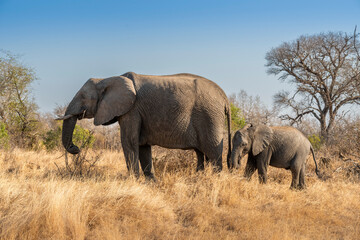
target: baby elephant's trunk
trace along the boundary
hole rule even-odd
[[[237,148],[233,148],[232,152],[231,153],[231,157],[229,167],[230,171],[232,169],[238,169],[240,166],[240,160],[239,162],[240,156],[240,152]]]

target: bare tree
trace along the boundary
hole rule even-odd
[[[248,94],[245,90],[241,90],[237,94],[233,93],[234,94],[229,95],[229,99],[231,103],[232,103],[241,110],[242,117],[248,122],[259,124],[259,123],[264,124],[275,124],[275,119],[278,113],[275,109],[271,109],[271,107],[265,105],[261,100],[259,96],[252,96]]]
[[[354,104],[360,104],[360,61],[357,50],[359,46],[359,42],[356,38],[356,34],[348,34],[340,32],[330,32],[326,34],[319,34],[308,36],[302,36],[292,42],[286,42],[268,52],[266,56],[268,70],[268,74],[280,75],[279,80],[286,81],[292,84],[295,88],[294,92],[284,91],[277,93],[274,97],[275,103],[279,106],[292,108],[292,114],[285,114],[280,117],[284,120],[290,120],[292,123],[300,121],[306,115],[310,115],[316,119],[320,124],[320,134],[327,141],[335,122],[337,116],[339,116],[344,106]]]

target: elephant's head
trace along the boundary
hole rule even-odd
[[[68,106],[64,116],[57,120],[63,120],[62,141],[63,145],[68,152],[74,154],[79,153],[79,149],[72,141],[73,132],[77,121],[77,119],[88,118],[94,118],[94,125],[107,125],[115,122],[120,116],[125,114],[133,107],[136,98],[136,94],[133,82],[128,78],[121,76],[116,77],[112,77],[104,79],[89,79],[77,93]]]
[[[234,136],[232,141],[233,149],[231,155],[231,161],[230,168],[240,168],[241,158],[247,154],[251,151],[252,155],[255,156],[262,152],[266,147],[268,147],[272,139],[273,132],[268,126],[262,125],[254,126],[251,124],[247,124],[245,127],[237,131]]]

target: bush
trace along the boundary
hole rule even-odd
[[[322,138],[315,134],[313,134],[308,137],[308,138],[310,142],[311,143],[314,150],[316,151],[320,149],[323,144],[323,142]]]
[[[78,125],[76,125],[73,134],[73,140],[74,144],[85,148],[92,148],[93,145],[95,141],[95,138],[92,132]],[[59,126],[54,129],[47,131],[43,137],[43,143],[47,151],[51,151],[55,150],[58,146],[62,147],[61,139],[62,133],[62,128],[63,127]]]
[[[241,108],[236,107],[233,103],[230,103],[231,111],[231,125],[233,130],[237,130],[243,128],[245,126],[246,122],[244,117],[240,109]]]
[[[43,143],[47,151],[52,151],[57,148],[56,147],[61,145],[61,140],[60,142],[61,136],[61,128],[59,125],[56,129],[52,129],[46,132],[43,137]]]
[[[0,122],[0,148],[7,148],[8,146],[8,141],[9,139],[8,132],[7,132],[5,124],[2,122]]]
[[[332,132],[333,133],[329,141],[328,145],[331,145],[333,149],[335,149],[338,153],[355,155],[360,156],[360,116],[353,118],[341,119],[334,128]]]

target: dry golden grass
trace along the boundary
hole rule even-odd
[[[320,180],[315,176],[312,159],[308,159],[307,189],[303,191],[293,191],[289,189],[291,177],[287,170],[269,168],[269,180],[267,185],[259,185],[255,175],[251,181],[246,181],[242,176],[243,168],[237,173],[229,174],[226,168],[219,174],[213,174],[210,166],[202,173],[195,173],[195,154],[187,152],[182,154],[178,151],[172,152],[171,156],[156,153],[156,169],[157,183],[147,182],[142,178],[136,180],[128,176],[122,153],[110,152],[103,152],[91,176],[70,178],[60,176],[54,162],[60,167],[64,167],[64,156],[60,153],[33,152],[15,150],[10,153],[0,152],[0,239],[360,239],[360,188],[356,173],[348,175],[348,161],[332,158],[330,164],[323,160],[321,166],[326,180]],[[98,153],[92,153],[88,157],[95,157]],[[330,158],[320,154],[319,158]]]

